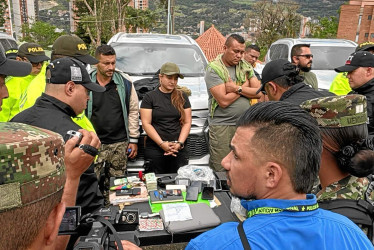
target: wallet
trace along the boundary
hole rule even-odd
[[[195,204],[189,204],[190,209],[191,213],[193,219],[185,221],[172,221],[166,223],[164,215],[163,210],[160,211],[160,215],[164,223],[165,228],[168,232],[172,234],[177,233],[181,233],[201,229],[209,228],[217,226],[221,223],[220,219],[209,206],[205,203],[197,203]]]

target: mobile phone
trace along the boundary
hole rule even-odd
[[[198,196],[199,192],[198,191],[198,187],[194,187],[190,186],[187,188],[186,199],[188,201],[196,201],[198,200]]]
[[[204,188],[203,186],[202,195],[202,199],[207,200],[213,200],[214,198],[214,188],[212,187],[205,186]]]
[[[190,186],[193,187],[198,187],[198,192],[200,193],[202,189],[203,185],[202,181],[191,181]]]
[[[79,225],[81,213],[81,207],[79,206],[74,206],[72,207],[66,207],[66,210],[62,219],[62,221],[60,225],[58,234],[61,235],[68,235],[77,234],[76,230]]]
[[[221,184],[222,191],[230,191],[230,188],[227,183],[227,180],[220,180],[220,184]]]
[[[83,135],[80,132],[72,130],[69,130],[64,137],[64,140],[67,141],[73,137],[75,136],[78,137],[78,141],[76,145],[77,147],[81,141]]]

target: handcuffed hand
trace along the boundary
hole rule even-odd
[[[177,156],[178,151],[179,150],[175,149],[174,144],[176,143],[168,141],[164,141],[160,146],[165,152],[164,155],[171,155],[175,157]]]
[[[86,151],[82,148],[76,147],[79,138],[75,136],[68,140],[65,145],[65,155],[64,159],[66,168],[66,175],[68,179],[79,179],[82,173],[86,171],[93,161],[95,157],[92,152],[100,148],[101,143],[99,139],[95,133],[80,129],[79,131],[82,135],[82,139],[79,145],[86,145]],[[91,154],[86,152],[88,148]]]

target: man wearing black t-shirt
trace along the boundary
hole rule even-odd
[[[99,156],[96,162],[96,166],[95,170],[99,179],[105,172],[103,192],[108,202],[109,178],[114,177],[123,176],[126,169],[127,157],[134,158],[137,154],[137,144],[139,136],[139,108],[137,95],[133,85],[127,75],[115,69],[116,59],[116,55],[114,49],[108,45],[101,45],[96,50],[95,57],[99,62],[96,69],[90,72],[91,79],[107,89],[102,93],[91,93],[87,109],[87,114],[93,125],[102,144]]]

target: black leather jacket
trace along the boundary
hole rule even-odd
[[[369,120],[368,129],[369,135],[374,135],[374,117],[373,113],[374,109],[373,110],[374,100],[374,78],[368,82],[358,88],[355,89],[348,94],[360,94],[366,96],[367,102],[367,112]]]
[[[285,92],[283,94],[280,99],[280,101],[286,101],[294,104],[299,105],[305,101],[308,100],[321,97],[333,96],[336,95],[332,93],[324,90],[320,91],[314,89],[308,85],[307,85],[303,82],[296,84],[292,86]]]
[[[60,134],[63,137],[70,130],[78,130],[82,128],[72,121],[71,117],[75,117],[76,115],[71,107],[65,103],[53,97],[43,93],[41,97],[39,97],[33,106],[16,115],[10,122],[17,122],[35,126],[53,131]],[[98,187],[98,181],[94,169],[93,163],[81,176],[78,189],[76,205],[82,207],[82,214],[91,213],[103,206],[104,201]]]

